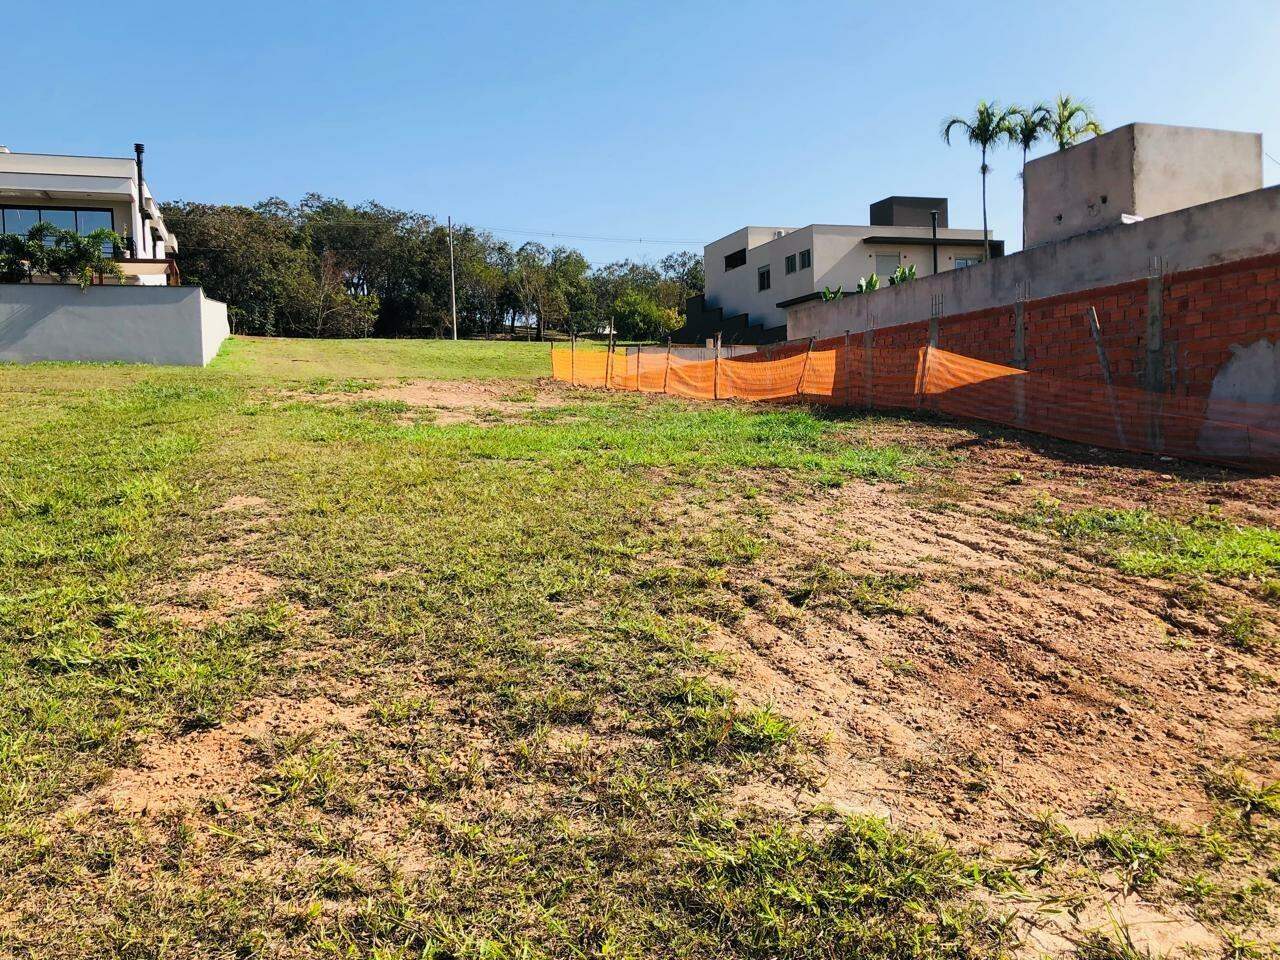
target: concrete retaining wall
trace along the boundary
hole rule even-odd
[[[788,311],[788,338],[825,337],[986,310],[1014,304],[1017,300],[1042,299],[1145,278],[1154,273],[1168,273],[1280,252],[1280,190],[1277,186],[1193,207],[1132,224],[1120,224],[969,267],[925,277],[906,284],[829,302],[815,301],[795,306]],[[1152,259],[1158,257],[1162,262],[1153,269]]]
[[[30,362],[44,360],[111,361],[203,366],[212,359],[229,332],[226,304],[207,298],[200,287],[91,286],[82,291],[78,286],[62,284],[0,284],[0,361]]]

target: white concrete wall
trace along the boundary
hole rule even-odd
[[[23,362],[50,360],[112,361],[201,366],[210,361],[229,332],[226,305],[205,297],[200,287],[92,286],[82,291],[78,286],[63,284],[0,284],[0,361]]]
[[[933,314],[934,296],[941,296],[942,316],[960,314],[1014,303],[1020,296],[1037,299],[1151,276],[1153,256],[1162,258],[1162,272],[1172,272],[1280,251],[1280,185],[1181,210],[1131,224],[1119,224],[982,263],[867,294],[848,296],[833,302],[811,301],[788,310],[788,335],[790,339],[831,336],[929,319]]]

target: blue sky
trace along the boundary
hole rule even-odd
[[[512,231],[655,239],[650,243],[569,240],[597,263],[624,257],[650,260],[674,248],[692,248],[747,223],[797,226],[813,222],[866,223],[868,203],[894,192],[947,195],[953,226],[980,226],[978,158],[968,146],[945,147],[937,133],[944,115],[969,112],[979,98],[1030,101],[1065,91],[1091,100],[1107,127],[1138,120],[1262,131],[1266,151],[1280,159],[1280,4],[1273,0],[1222,2],[931,3],[685,2],[348,2],[273,0],[165,4],[105,17],[100,3],[59,3],[55,26],[47,6],[21,2],[6,10],[6,74],[29,79],[32,92],[12,81],[0,119],[0,141],[15,150],[124,155],[136,139],[148,143],[148,178],[160,198],[249,203],[274,194],[293,200],[311,190],[353,201],[370,199],[490,228],[513,242],[555,239]],[[1017,154],[1009,149],[994,156],[989,205],[994,232],[1018,247],[1020,206]],[[1280,163],[1264,158],[1265,183],[1280,181]]]

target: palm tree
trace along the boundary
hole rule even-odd
[[[1014,107],[1014,116],[1011,121],[1009,136],[1010,142],[1021,147],[1022,153],[1022,170],[1020,177],[1023,182],[1024,206],[1022,247],[1026,247],[1026,196],[1025,175],[1028,152],[1040,139],[1052,132],[1053,113],[1045,103],[1038,103],[1029,108]]]
[[[988,227],[986,189],[987,175],[990,169],[986,161],[987,151],[1001,140],[1009,138],[1014,108],[1001,108],[997,102],[980,101],[973,116],[968,119],[957,116],[944,120],[941,127],[941,135],[945,142],[950,146],[952,131],[957,128],[963,131],[969,143],[979,147],[981,151],[982,198],[984,239],[984,259],[990,259],[990,243]]]
[[[1096,118],[1091,105],[1086,101],[1072,99],[1069,95],[1059,94],[1056,99],[1051,118],[1051,132],[1061,151],[1077,143],[1088,135],[1101,135],[1105,129]]]

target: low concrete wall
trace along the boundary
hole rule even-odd
[[[29,362],[47,360],[112,361],[204,366],[212,359],[229,332],[226,305],[206,297],[200,287],[91,286],[83,290],[72,284],[0,284],[0,361]]]
[[[1132,224],[1120,224],[969,267],[925,277],[909,283],[835,301],[811,301],[788,310],[788,339],[824,337],[927,320],[935,316],[964,314],[1012,304],[1021,299],[1038,299],[1150,277],[1153,257],[1162,258],[1158,270],[1166,273],[1243,259],[1280,251],[1280,186],[1276,186],[1181,210]]]

